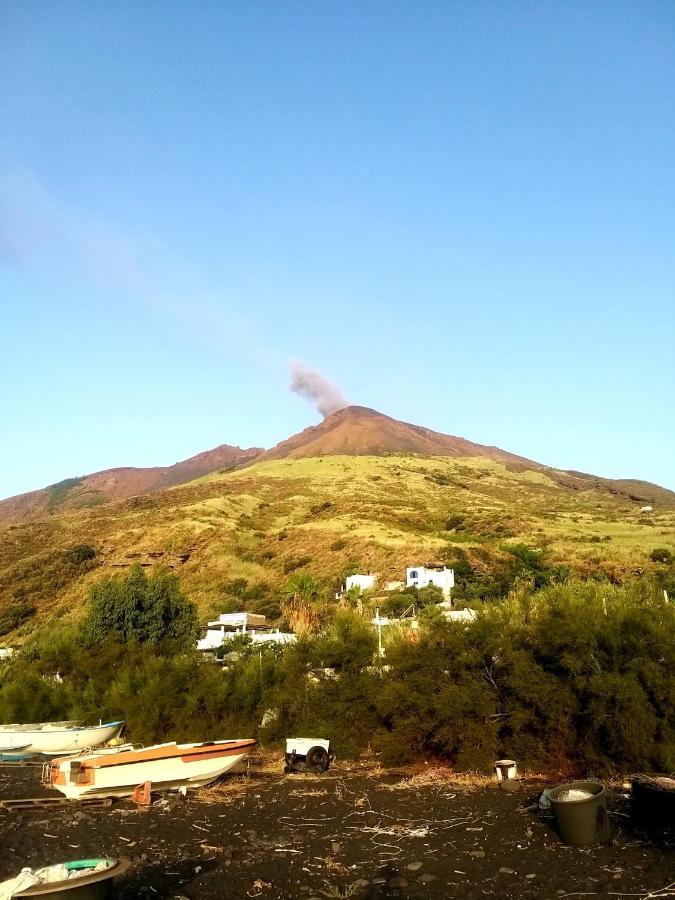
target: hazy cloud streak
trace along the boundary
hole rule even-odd
[[[280,363],[258,339],[247,318],[236,308],[239,298],[233,295],[228,284],[217,284],[195,264],[183,259],[148,230],[125,232],[101,215],[63,203],[29,170],[0,171],[0,266],[35,271],[53,283],[85,284],[90,297],[104,305],[121,304],[123,296],[129,304],[149,307],[159,319],[175,321],[183,332],[219,354],[231,352],[263,369],[273,368]],[[49,292],[45,292],[45,303],[49,302]]]

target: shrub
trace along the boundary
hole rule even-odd
[[[122,641],[155,644],[167,639],[175,640],[180,646],[189,646],[194,642],[197,632],[196,608],[182,594],[177,576],[163,570],[149,576],[136,564],[127,575],[103,579],[94,585],[90,592],[88,617],[85,626],[85,631],[92,642],[100,641],[111,635],[117,635]]]
[[[650,555],[650,559],[654,562],[665,564],[670,564],[673,560],[673,555],[670,550],[663,548],[655,548]]]
[[[459,514],[455,514],[448,517],[444,526],[446,531],[459,531],[464,530],[465,526],[465,517]]]
[[[222,591],[227,595],[242,599],[248,587],[248,580],[244,578],[237,578],[224,581],[222,584]]]
[[[134,630],[130,643],[124,643],[122,627],[106,627],[100,640],[92,646],[89,620],[86,636],[62,624],[36,636],[30,646],[0,670],[0,720],[67,718],[125,717],[132,739],[150,742],[164,739],[199,740],[230,733],[255,734],[265,709],[279,710],[261,734],[268,740],[281,740],[287,733],[327,733],[339,754],[355,754],[372,742],[386,763],[396,764],[425,757],[445,759],[460,769],[490,769],[494,758],[513,755],[525,766],[574,770],[579,773],[642,770],[671,771],[675,766],[675,695],[673,691],[675,607],[663,599],[660,579],[640,578],[621,586],[602,581],[552,583],[538,590],[525,580],[500,603],[484,605],[473,623],[447,623],[433,602],[422,611],[417,632],[391,627],[386,634],[386,667],[376,655],[376,634],[368,622],[349,610],[338,610],[331,620],[320,581],[305,571],[288,580],[284,605],[306,627],[296,643],[284,647],[235,644],[237,655],[224,670],[203,660],[190,646],[180,651],[173,627],[164,628],[165,640],[140,642]],[[142,596],[144,603],[131,605],[131,620],[138,616],[142,631],[153,592],[140,584],[155,580],[135,571],[116,581],[116,589],[102,592],[127,624],[128,598]],[[59,669],[63,683],[49,677]]]
[[[409,594],[398,592],[387,595],[379,605],[380,612],[386,616],[393,617],[398,617],[415,602],[413,598]]]
[[[291,556],[286,559],[283,564],[283,570],[285,574],[289,574],[294,571],[305,566],[311,561],[311,557],[306,555],[300,556]]]
[[[377,639],[375,631],[370,624],[357,614],[349,610],[339,610],[323,633],[312,642],[310,661],[315,667],[326,667],[344,671],[358,671],[371,664],[377,645]]]
[[[33,604],[23,601],[19,601],[11,604],[0,612],[0,636],[8,633],[17,628],[36,613],[37,609]]]
[[[79,544],[63,552],[66,559],[76,565],[80,565],[94,559],[96,556],[96,550],[88,544]]]

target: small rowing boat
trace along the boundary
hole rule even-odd
[[[14,762],[26,759],[33,755],[29,750],[30,745],[24,744],[25,745],[0,747],[0,762]]]
[[[71,800],[83,797],[120,797],[132,795],[138,786],[150,782],[153,790],[170,790],[182,787],[195,788],[209,784],[241,762],[257,743],[254,739],[237,739],[200,743],[178,744],[174,742],[143,748],[110,753],[91,753],[52,762],[49,775],[49,784],[62,792]]]
[[[37,754],[50,755],[67,754],[96,747],[120,736],[125,721],[116,721],[94,726],[84,726],[80,724],[67,722],[0,725],[0,745],[2,754],[7,756],[14,755],[20,759]]]

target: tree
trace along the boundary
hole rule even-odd
[[[135,565],[128,574],[104,579],[93,585],[90,592],[88,617],[84,627],[90,642],[100,641],[113,634],[126,642],[150,643],[157,644],[167,639],[173,640],[183,647],[193,643],[197,635],[197,618],[195,606],[187,600],[181,590],[179,580],[174,574],[164,571],[159,571],[149,577],[139,565]]]
[[[293,575],[287,582],[283,589],[285,598],[282,602],[282,612],[287,618],[292,629],[299,634],[316,631],[320,623],[323,611],[320,604],[321,584],[317,578],[309,573],[304,572]]]
[[[316,666],[332,668],[341,671],[350,671],[357,672],[372,664],[377,647],[377,639],[375,631],[371,625],[355,612],[344,609],[338,611],[324,633],[315,639],[312,649],[313,662]]]

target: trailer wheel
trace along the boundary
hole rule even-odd
[[[308,771],[318,773],[325,772],[328,768],[330,759],[328,751],[324,748],[320,746],[315,746],[310,748],[306,755],[306,767]]]

